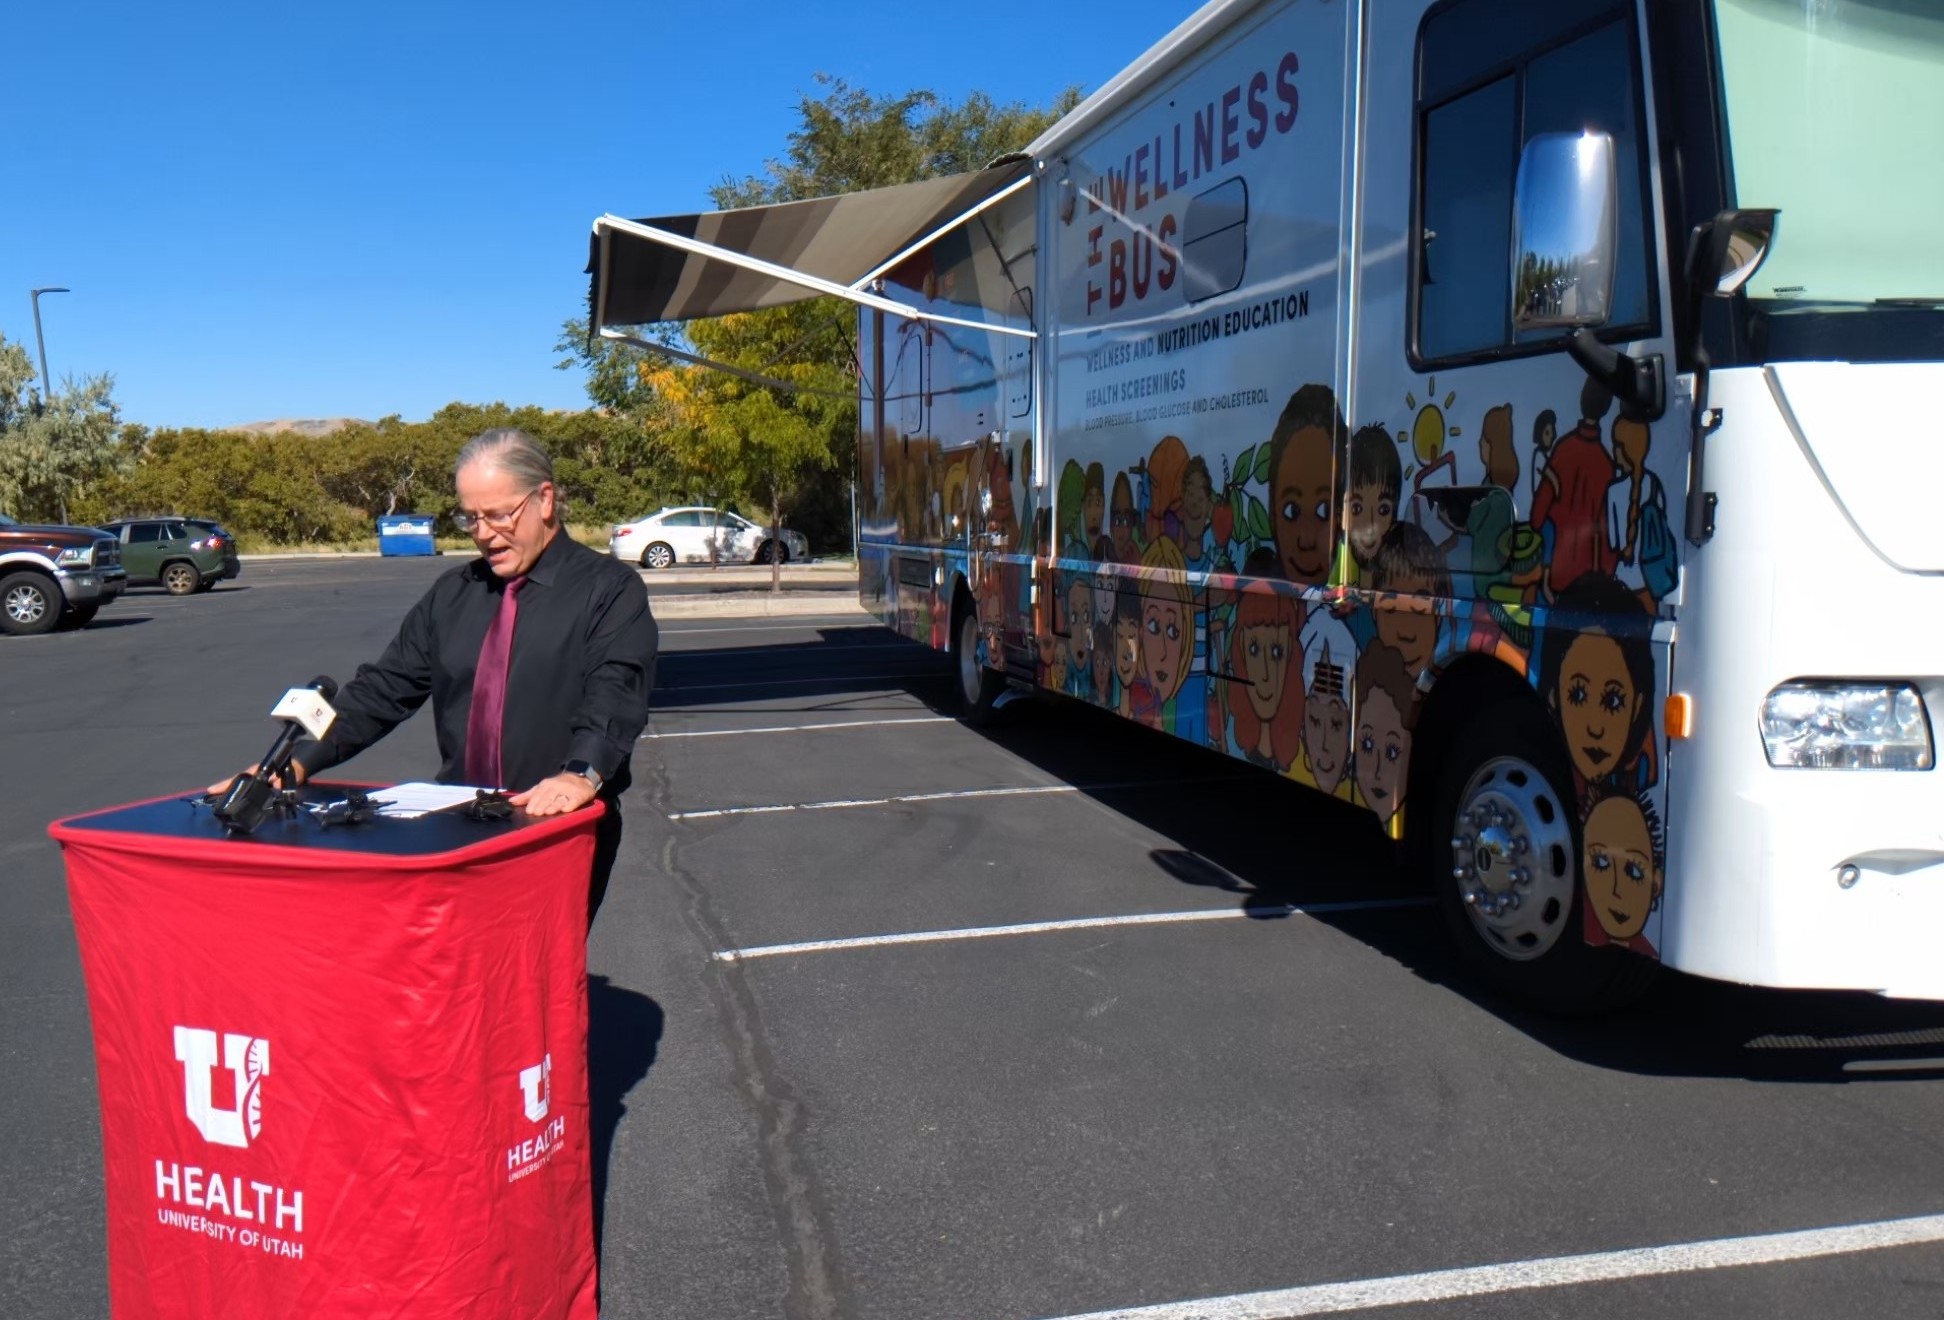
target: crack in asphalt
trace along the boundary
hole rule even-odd
[[[733,1061],[735,1087],[756,1122],[759,1160],[780,1247],[784,1254],[789,1284],[782,1311],[785,1320],[836,1320],[843,1312],[841,1300],[845,1294],[841,1258],[826,1198],[803,1141],[808,1112],[777,1064],[765,1033],[756,994],[745,967],[707,958],[708,989],[718,1011],[724,1043]],[[683,916],[705,953],[728,946],[729,933],[716,913],[704,886],[679,860],[680,826],[670,821],[659,859],[663,870],[677,885],[683,897]],[[650,757],[648,778],[655,807],[667,818],[670,794],[666,765],[659,755]]]

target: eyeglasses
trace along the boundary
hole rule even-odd
[[[503,513],[473,513],[463,510],[456,511],[453,516],[461,530],[470,533],[480,524],[492,530],[508,531],[517,523],[524,508],[537,492],[537,488],[528,493],[513,509]]]

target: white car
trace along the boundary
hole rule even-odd
[[[780,562],[808,558],[808,543],[801,533],[785,528],[774,534],[735,513],[717,511],[705,506],[666,508],[630,523],[615,524],[608,549],[615,558],[657,569],[683,563],[711,563],[713,543],[715,562],[769,562],[773,556]]]

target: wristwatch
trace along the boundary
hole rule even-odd
[[[591,764],[583,760],[569,760],[562,765],[561,772],[582,777],[598,792],[603,786],[604,778]]]

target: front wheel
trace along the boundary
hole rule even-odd
[[[62,605],[59,591],[52,580],[32,572],[20,572],[0,580],[0,631],[18,635],[42,634],[51,631],[58,623]]]
[[[671,547],[664,543],[656,542],[645,549],[641,561],[644,567],[657,570],[669,568],[674,561],[674,553]]]
[[[759,548],[756,558],[759,563],[766,563],[784,564],[790,562],[789,548],[779,541],[767,540]]]
[[[1432,877],[1444,918],[1469,970],[1496,989],[1543,1011],[1571,1016],[1608,1010],[1636,999],[1650,985],[1659,964],[1621,949],[1589,946],[1583,936],[1580,831],[1571,781],[1556,732],[1533,703],[1512,700],[1486,708],[1461,727],[1439,776],[1428,847],[1419,853],[1432,859]]]
[[[955,678],[954,689],[957,715],[966,723],[975,726],[987,725],[995,716],[995,702],[1003,690],[1005,681],[1003,675],[981,663],[979,656],[980,630],[976,611],[962,603],[957,612],[952,651]]]

